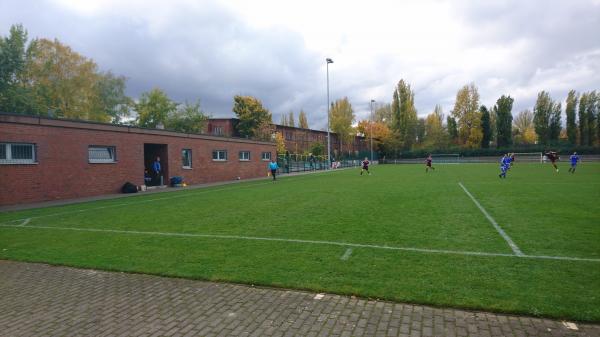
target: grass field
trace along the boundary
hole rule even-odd
[[[263,180],[202,189],[156,194],[15,212],[0,213],[0,258],[93,268],[322,291],[407,302],[518,313],[586,321],[600,321],[600,165],[583,163],[575,175],[568,174],[565,162],[556,174],[549,165],[516,163],[506,180],[499,180],[497,164],[438,165],[436,172],[425,174],[423,165],[383,165],[373,167],[373,176],[359,176],[357,169],[281,178],[277,183]]]

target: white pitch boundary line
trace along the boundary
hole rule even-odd
[[[208,187],[199,191],[195,191],[193,190],[189,193],[180,194],[166,197],[156,198],[117,204],[70,211],[60,212],[26,218],[10,220],[0,223],[0,225],[9,223],[35,219],[56,216],[79,213],[95,210],[125,206],[152,202],[156,201],[167,200],[185,197],[188,197],[211,192],[225,191],[267,185],[274,185],[270,180],[267,184],[266,182],[240,186],[236,186],[227,188],[211,189]],[[345,169],[342,169],[321,171],[313,173],[296,176],[284,176],[280,177],[288,179],[303,177],[315,174],[320,174],[332,172],[337,172]],[[185,190],[180,191],[175,191],[172,193],[184,192]]]
[[[508,244],[514,253],[518,256],[522,256],[524,255],[517,245],[513,241],[498,224],[491,216],[481,205],[474,197],[465,187],[461,182],[457,182],[464,191],[471,199],[479,209],[485,216],[497,231],[504,239]]]
[[[352,248],[348,248],[340,259],[345,261],[346,259],[347,261],[352,253]]]
[[[24,220],[19,226],[26,226],[31,220],[31,218],[28,218]]]
[[[65,227],[43,226],[24,226],[0,224],[0,227],[24,229],[34,229],[57,230],[87,232],[142,235],[148,235],[172,237],[189,237],[237,240],[266,241],[329,245],[360,248],[366,248],[424,253],[475,256],[524,258],[575,261],[600,262],[600,259],[556,256],[530,255],[518,255],[503,253],[495,253],[433,249],[406,247],[398,247],[383,245],[363,244],[332,241],[295,239],[245,236],[233,235],[198,234],[165,232],[138,231],[107,229],[85,228]]]

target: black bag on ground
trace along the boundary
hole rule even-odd
[[[122,187],[121,191],[123,192],[121,193],[137,193],[138,191],[137,186],[129,182],[126,182]]]

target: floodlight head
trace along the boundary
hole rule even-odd
[[[329,64],[330,63],[334,63],[332,59],[330,58],[326,58],[326,62]]]
[[[373,99],[371,99],[371,103],[374,103],[376,101]]]

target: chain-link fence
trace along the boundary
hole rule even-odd
[[[364,158],[356,158],[358,157],[340,159],[338,160],[334,159],[330,162],[328,161],[326,156],[303,155],[297,154],[291,154],[285,155],[278,155],[277,161],[279,168],[279,173],[281,174],[301,172],[306,172],[340,168],[355,167],[360,167]]]

